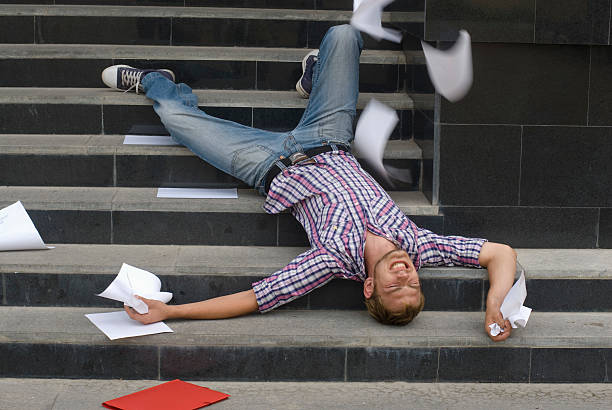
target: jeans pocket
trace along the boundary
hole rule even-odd
[[[263,175],[258,175],[265,171],[265,166],[270,157],[274,155],[273,151],[267,147],[262,145],[254,145],[250,146],[244,147],[233,152],[231,165],[232,175],[254,186]]]

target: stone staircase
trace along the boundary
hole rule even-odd
[[[484,269],[423,269],[421,274],[427,309],[409,327],[389,328],[370,320],[363,308],[360,284],[338,280],[272,313],[221,321],[169,321],[174,333],[111,342],[82,316],[121,307],[94,295],[104,289],[125,262],[157,273],[176,303],[186,303],[250,288],[251,283],[283,266],[308,245],[303,229],[289,214],[266,215],[261,208],[264,199],[239,181],[209,166],[182,147],[122,145],[124,134],[165,133],[145,96],[115,92],[102,87],[100,71],[113,63],[172,68],[180,79],[193,87],[207,113],[257,127],[278,130],[293,129],[306,104],[293,90],[303,55],[318,45],[327,27],[349,21],[352,0],[100,1],[73,1],[0,5],[0,208],[21,199],[46,243],[57,246],[50,251],[0,253],[0,378],[168,379],[246,381],[346,381],[607,382],[612,353],[611,251],[603,250],[520,249],[518,256],[528,273],[528,304],[535,311],[527,329],[519,330],[506,342],[494,345],[483,332],[483,309],[488,283]],[[443,233],[443,216],[426,193],[432,158],[434,96],[416,42],[404,54],[396,43],[376,42],[366,36],[361,65],[359,110],[373,97],[397,109],[401,120],[385,153],[385,162],[411,169],[415,181],[389,192],[403,211],[419,225]],[[156,187],[238,186],[238,200],[156,199]],[[423,32],[423,1],[398,1],[383,16],[383,21],[415,33]]]

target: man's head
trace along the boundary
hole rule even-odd
[[[424,308],[424,296],[421,290],[418,274],[408,254],[402,250],[394,250],[384,255],[375,265],[370,275],[364,283],[364,295],[366,299],[365,303],[371,316],[383,324],[404,325],[408,323]]]

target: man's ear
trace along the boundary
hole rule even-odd
[[[374,291],[374,287],[373,278],[369,277],[364,281],[363,291],[364,295],[366,299],[372,298],[371,297]]]

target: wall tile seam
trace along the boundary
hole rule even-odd
[[[589,45],[589,62],[588,71],[587,90],[587,94],[586,98],[587,102],[586,121],[587,126],[588,126],[590,121],[589,117],[590,109],[590,92],[591,82],[592,60],[592,51],[593,47]]]
[[[460,123],[440,122],[439,125],[444,126],[470,126],[493,127],[499,127],[503,126],[510,127],[523,127],[544,128],[548,127],[567,128],[608,128],[612,129],[612,125],[598,125],[576,124],[531,124],[509,123]]]
[[[535,45],[536,42],[536,32],[537,14],[537,0],[534,0],[534,9],[533,28],[533,40],[532,40]]]
[[[610,43],[610,32],[612,28],[612,1],[608,4],[610,4],[609,14],[608,31],[608,46]]]
[[[520,139],[519,138],[520,143],[519,152],[519,164],[518,171],[519,169],[518,182],[518,187],[517,192],[518,190],[517,206],[521,206],[521,185],[523,165],[522,163],[523,155],[523,144],[524,126],[521,126]]]
[[[598,249],[600,248],[599,240],[600,238],[601,215],[601,208],[598,209],[597,222],[595,226],[595,233],[596,237],[595,248]]]

